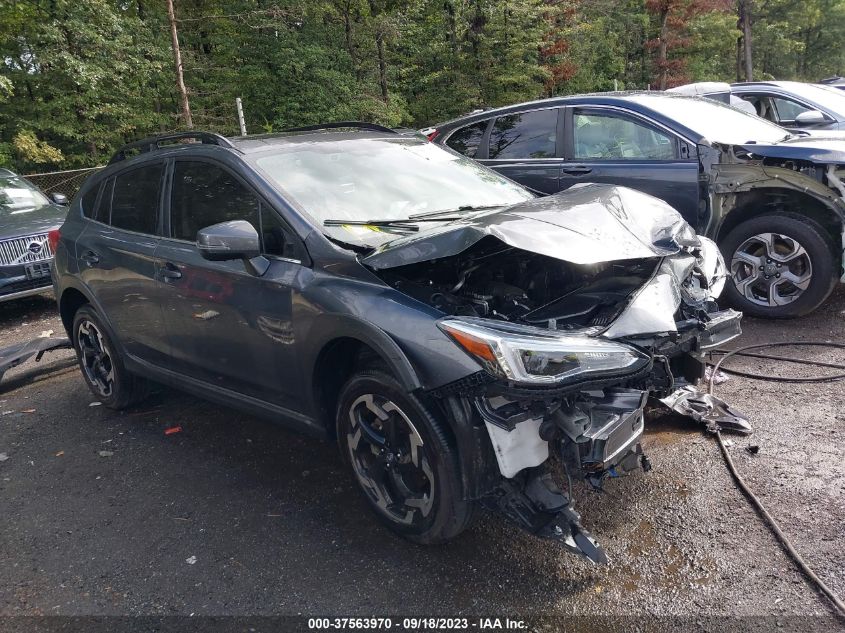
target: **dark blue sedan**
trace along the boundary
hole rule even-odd
[[[651,92],[634,93],[609,93],[552,98],[474,113],[422,131],[429,139],[473,158],[541,194],[553,194],[580,183],[594,182],[629,186],[661,198],[677,209],[699,232],[717,240],[730,266],[733,282],[726,291],[727,298],[750,315],[783,319],[809,313],[825,300],[842,274],[843,221],[845,210],[845,141],[792,133],[761,118],[706,99]]]

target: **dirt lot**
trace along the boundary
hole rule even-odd
[[[705,628],[708,616],[741,615],[754,622],[807,630],[830,614],[829,604],[803,579],[730,479],[715,443],[694,426],[664,417],[650,425],[644,443],[655,469],[610,482],[603,496],[579,486],[576,502],[586,525],[605,547],[612,563],[599,568],[524,534],[496,517],[485,516],[467,533],[447,547],[416,547],[392,535],[372,519],[332,447],[300,437],[262,421],[162,388],[142,407],[122,414],[94,406],[69,352],[58,352],[37,365],[31,362],[8,373],[0,388],[0,490],[0,615],[245,615],[268,614],[343,615],[463,615],[586,616],[583,622],[617,620],[652,631],[680,615]],[[750,438],[734,437],[732,451],[740,469],[818,573],[841,595],[845,595],[845,493],[845,382],[796,386],[734,378],[719,387],[719,393],[750,416],[757,431]],[[785,340],[845,340],[845,293],[841,288],[820,312],[803,320],[777,323],[747,320],[740,344]],[[40,297],[0,306],[0,347],[60,327],[50,299]],[[775,373],[797,369],[768,361],[736,361],[735,365]],[[812,354],[842,364],[845,353]],[[744,449],[749,443],[761,446],[755,457]],[[178,425],[182,432],[166,436],[165,429]],[[824,624],[829,631],[844,623],[840,620]]]

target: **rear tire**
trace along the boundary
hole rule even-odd
[[[381,370],[365,369],[355,374],[341,390],[336,417],[338,441],[345,460],[351,465],[354,476],[367,502],[379,519],[393,531],[412,541],[423,544],[442,543],[455,537],[467,527],[472,517],[472,504],[463,498],[461,478],[457,452],[435,415],[415,396],[406,392],[396,379]]]
[[[724,297],[728,302],[748,315],[763,318],[794,318],[808,314],[820,306],[833,290],[837,279],[834,248],[823,228],[807,217],[785,213],[759,216],[742,223],[730,232],[720,245],[732,278],[725,286]]]
[[[74,316],[72,333],[74,346],[82,375],[89,389],[97,399],[109,408],[120,410],[141,402],[149,394],[149,382],[130,373],[125,367],[95,310],[88,304],[78,310]]]

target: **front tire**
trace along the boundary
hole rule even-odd
[[[337,412],[337,430],[340,447],[367,502],[380,520],[395,532],[412,541],[424,544],[442,543],[456,536],[465,529],[471,519],[472,505],[463,498],[457,451],[434,414],[415,396],[406,392],[396,379],[381,370],[362,370],[351,378],[341,390]]]
[[[142,401],[148,395],[148,385],[147,381],[130,373],[125,367],[95,310],[87,305],[80,308],[75,314],[73,324],[73,342],[81,372],[89,389],[97,399],[110,408],[118,410],[126,408]]]
[[[819,307],[830,294],[836,282],[836,262],[833,248],[823,229],[809,218],[790,214],[770,214],[756,217],[740,224],[722,241],[721,248],[730,271],[731,280],[726,286],[724,295],[728,302],[748,315],[763,318],[793,318],[805,315]]]

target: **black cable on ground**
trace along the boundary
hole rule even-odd
[[[753,493],[737,470],[719,431],[717,431],[716,436],[721,452],[731,474],[739,487],[771,529],[779,541],[802,572],[822,593],[830,599],[841,615],[845,617],[845,604],[836,594],[812,569],[794,547],[777,522],[767,511],[758,497]],[[845,349],[845,344],[817,342],[772,343],[746,346],[730,351],[716,351],[724,355],[713,367],[708,383],[708,393],[713,394],[714,380],[724,361],[734,356],[743,355],[748,350],[774,347],[795,346],[820,346]],[[834,376],[793,379],[745,373],[725,369],[726,372],[753,378],[786,382],[826,382],[845,378],[845,374]],[[753,357],[777,360],[794,360],[760,354]],[[804,361],[804,364],[813,364],[821,366],[831,366],[831,364],[817,361]]]
[[[724,372],[753,379],[778,382],[807,383],[817,383],[841,380],[845,379],[845,373],[827,376],[795,377],[775,376],[742,371],[728,368],[722,369],[722,364],[729,358],[736,356],[745,356],[773,360],[840,369],[845,369],[845,365],[836,364],[806,359],[794,359],[786,357],[763,354],[757,354],[747,353],[751,350],[776,347],[786,347],[807,346],[845,349],[845,344],[812,341],[808,342],[781,342],[761,344],[746,346],[733,350],[712,350],[711,354],[722,355],[721,359],[713,366],[713,372],[708,387],[708,392],[712,394],[713,382],[712,378],[721,368]]]

